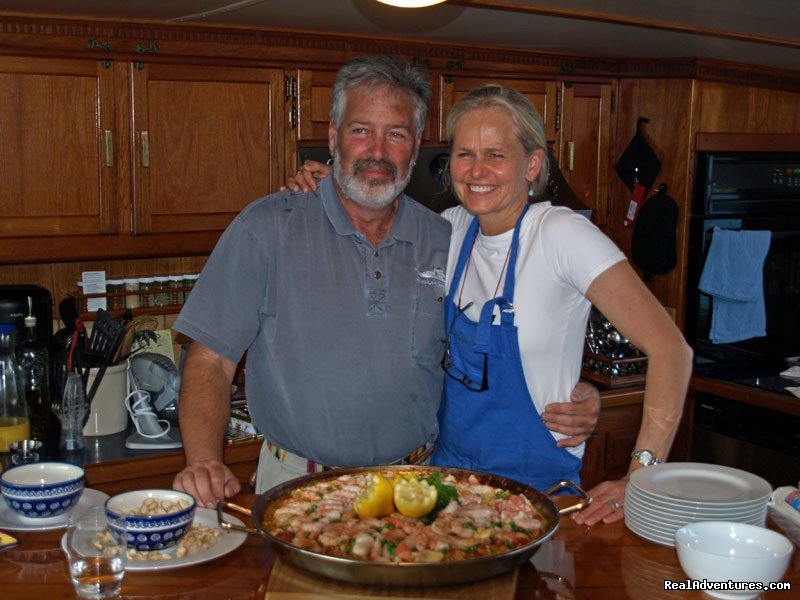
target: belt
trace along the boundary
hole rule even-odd
[[[306,461],[306,473],[315,473],[327,471],[340,468],[321,464],[302,457],[280,447],[271,442],[266,441],[269,452],[282,462],[284,462],[287,456],[295,456]],[[412,451],[409,455],[387,464],[392,465],[415,465],[424,463],[432,454],[435,449],[435,444],[431,443],[427,443]]]

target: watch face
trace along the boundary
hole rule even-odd
[[[652,463],[653,459],[653,455],[649,450],[644,450],[639,453],[638,462],[643,465],[648,465]]]

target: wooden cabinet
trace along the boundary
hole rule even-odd
[[[280,70],[221,67],[202,65],[152,64],[128,63],[132,94],[132,138],[129,143],[134,150],[132,165],[134,185],[132,197],[134,234],[211,230],[222,230],[244,206],[278,187],[283,178],[283,113],[273,107],[283,107],[283,74]]]
[[[43,236],[53,237],[113,233],[117,228],[116,193],[113,174],[113,133],[116,125],[113,104],[114,71],[97,60],[38,58],[0,56],[0,145],[3,149],[0,166],[0,238]]]
[[[100,255],[140,255],[152,252],[150,235],[222,231],[237,213],[251,201],[276,189],[284,179],[283,75],[278,69],[223,67],[200,64],[173,64],[83,59],[0,57],[0,141],[6,150],[0,165],[0,238],[22,238],[27,242],[14,245],[15,261],[38,260],[48,243],[60,259],[81,258],[90,244]],[[215,237],[205,235],[196,247],[210,252]],[[68,240],[75,236],[92,236],[70,244]]]
[[[495,78],[489,76],[473,77],[472,76],[442,76],[440,81],[441,91],[441,123],[439,135],[439,141],[446,142],[446,135],[444,129],[449,112],[454,103],[474,88],[490,83],[495,83],[505,86],[516,88],[528,98],[538,110],[544,121],[545,133],[548,143],[552,143],[556,140],[557,120],[556,98],[557,94],[557,82],[531,79]]]
[[[586,444],[581,473],[582,487],[587,490],[606,480],[619,479],[627,473],[630,465],[630,455],[635,446],[642,418],[642,408],[643,392],[642,388],[631,388],[626,390],[603,392],[602,397],[602,409],[596,429]]]
[[[556,152],[563,175],[571,188],[587,207],[594,209],[593,217],[598,224],[605,224],[608,217],[608,181],[610,176],[609,161],[611,146],[612,116],[612,85],[608,83],[574,83],[564,82],[560,91],[559,116],[560,128],[558,134]]]

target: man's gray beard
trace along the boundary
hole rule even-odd
[[[381,209],[389,205],[403,192],[411,178],[414,161],[409,163],[406,176],[400,181],[391,181],[387,183],[382,183],[359,180],[355,173],[361,161],[357,161],[353,167],[353,176],[343,173],[340,161],[334,161],[333,169],[334,179],[346,197],[357,204],[366,208]],[[392,168],[392,178],[396,178],[396,169]]]

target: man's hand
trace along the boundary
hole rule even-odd
[[[584,382],[578,382],[570,396],[570,402],[560,402],[548,404],[540,416],[549,430],[571,436],[557,441],[558,447],[571,447],[576,446],[588,439],[596,427],[600,410],[600,395],[596,387]]]
[[[173,482],[173,488],[188,493],[194,497],[200,507],[215,508],[217,502],[230,497],[239,492],[241,486],[235,475],[221,462],[216,460],[200,462],[190,465],[177,474]]]
[[[306,160],[294,176],[290,177],[286,186],[282,186],[279,190],[289,189],[293,192],[301,191],[306,194],[311,190],[317,190],[317,181],[328,175],[332,168],[328,165],[311,160]]]

